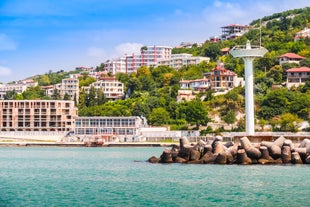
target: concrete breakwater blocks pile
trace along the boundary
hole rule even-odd
[[[224,144],[221,136],[216,136],[213,141],[208,142],[208,143],[201,140],[195,145],[191,144],[185,137],[180,139],[180,145],[173,145],[171,149],[168,148],[164,150],[160,158],[153,156],[148,159],[148,162],[153,163],[177,163],[200,164],[240,164],[244,165],[253,164],[310,164],[310,139],[304,139],[298,146],[293,144],[291,140],[286,139],[282,136],[271,142],[263,141],[260,143],[252,144],[247,137],[240,138],[240,143],[233,144],[231,141]]]

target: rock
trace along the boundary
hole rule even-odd
[[[266,146],[261,146],[259,149],[261,153],[261,158],[260,159],[270,160],[271,158],[269,154],[269,152]]]
[[[310,164],[310,155],[308,155],[305,160],[305,164]]]
[[[261,156],[261,152],[256,148],[254,148],[247,137],[244,137],[240,139],[241,147],[246,150],[244,151],[246,152],[248,157],[252,159],[259,159]]]
[[[288,146],[284,145],[282,148],[281,156],[283,164],[284,163],[291,163],[291,150],[290,146]]]
[[[180,157],[188,161],[189,161],[190,157],[191,148],[181,148],[178,154],[178,157]]]
[[[200,158],[200,152],[194,149],[192,149],[191,148],[190,153],[189,161],[193,161],[201,159]]]
[[[207,152],[201,159],[201,163],[205,164],[209,164],[214,163],[215,159],[216,159],[217,155],[215,155],[211,152]]]
[[[273,145],[275,145],[281,148],[282,148],[284,141],[286,140],[285,137],[281,136],[280,137],[276,139],[273,143]]]
[[[228,148],[232,146],[234,146],[234,144],[230,141],[228,142],[227,142],[223,145],[227,148]]]
[[[281,158],[281,147],[280,147],[277,145],[273,145],[269,148],[270,156],[274,159],[276,159]]]
[[[308,143],[310,143],[310,140],[309,139],[305,139],[300,143],[299,148],[305,148]]]
[[[185,159],[180,157],[176,157],[175,160],[176,163],[185,163],[189,161]]]
[[[182,149],[186,147],[190,147],[191,145],[187,138],[186,137],[182,137],[182,139],[181,137],[179,141],[180,143],[180,149]]]
[[[261,146],[267,146],[265,147],[270,148],[273,144],[273,142],[263,141],[261,142]]]
[[[204,150],[203,155],[207,153],[208,152],[212,152],[212,146],[210,145],[206,145],[204,148]]]
[[[300,156],[298,152],[294,152],[290,155],[292,155],[292,163],[295,164],[303,164],[303,163]]]
[[[224,153],[224,146],[222,142],[220,141],[218,141],[214,143],[214,149],[213,147],[214,152],[213,153],[215,154]]]
[[[298,152],[302,160],[303,159],[304,160],[307,156],[307,152],[306,148],[295,148],[291,151],[294,152]]]
[[[258,164],[266,165],[267,164],[271,164],[270,160],[268,159],[264,159],[262,158],[258,160]]]
[[[199,140],[199,146],[204,147],[208,144],[202,140]]]
[[[220,152],[222,153],[218,153],[217,158],[216,156],[215,163],[218,164],[226,164],[227,163],[226,158],[226,153],[224,152]]]
[[[229,164],[233,164],[235,161],[235,159],[231,152],[228,150],[225,151],[226,155],[226,163]]]
[[[173,163],[172,155],[171,154],[171,150],[169,149],[165,149],[163,153],[160,158],[159,162],[162,163]]]
[[[237,153],[237,163],[240,164],[246,165],[247,164],[252,164],[252,160],[247,156],[245,149],[239,149]]]
[[[148,161],[148,162],[153,163],[158,163],[160,159],[154,156],[153,156],[149,158]]]

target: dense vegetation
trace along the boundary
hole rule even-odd
[[[239,131],[244,131],[244,120],[241,115],[244,111],[244,88],[236,88],[225,95],[214,97],[212,91],[199,94],[195,100],[187,102],[185,101],[178,103],[176,98],[180,80],[201,78],[204,72],[208,72],[215,67],[217,62],[223,62],[226,68],[233,71],[242,77],[244,72],[243,60],[234,58],[230,55],[222,55],[221,49],[227,47],[231,48],[237,45],[244,45],[248,39],[254,44],[261,44],[270,51],[262,58],[256,59],[254,63],[255,77],[255,107],[257,122],[264,129],[265,125],[270,124],[275,131],[296,131],[302,120],[310,121],[310,79],[305,85],[298,88],[287,89],[282,85],[286,80],[286,70],[293,67],[300,67],[295,64],[287,64],[279,65],[278,57],[287,52],[293,52],[306,57],[299,65],[310,67],[310,38],[301,39],[294,42],[294,36],[297,32],[310,25],[310,7],[275,14],[261,19],[252,21],[250,31],[238,39],[222,41],[216,43],[207,41],[201,46],[194,44],[192,48],[174,48],[172,53],[190,53],[196,56],[206,56],[211,58],[211,62],[193,66],[184,66],[181,70],[176,70],[167,66],[151,67],[141,67],[136,73],[128,74],[117,74],[117,79],[124,83],[126,94],[123,100],[112,102],[107,102],[102,93],[93,89],[88,95],[81,89],[78,106],[80,116],[145,116],[150,124],[156,126],[168,125],[173,129],[199,128],[205,133],[213,129],[204,127],[209,122],[215,122],[216,117],[220,117],[226,124],[232,126],[232,130]],[[36,79],[41,86],[58,83],[69,74],[61,71],[56,73],[49,72],[48,74],[37,76]],[[22,99],[45,98],[39,89],[33,88],[21,95],[7,94],[8,98]],[[87,85],[94,81],[85,74],[80,80],[80,86]],[[104,70],[102,63],[97,69]]]

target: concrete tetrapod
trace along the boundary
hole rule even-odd
[[[246,137],[244,137],[240,139],[241,147],[246,150],[245,151],[248,157],[252,159],[259,159],[261,157],[261,153],[258,148],[253,147],[248,138]]]

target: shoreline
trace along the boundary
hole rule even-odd
[[[90,145],[86,143],[78,142],[73,142],[69,143],[69,142],[64,143],[52,142],[0,142],[0,147],[170,147],[174,144],[172,143],[157,143],[153,142],[147,143],[149,142],[125,143],[112,143],[96,144]]]

